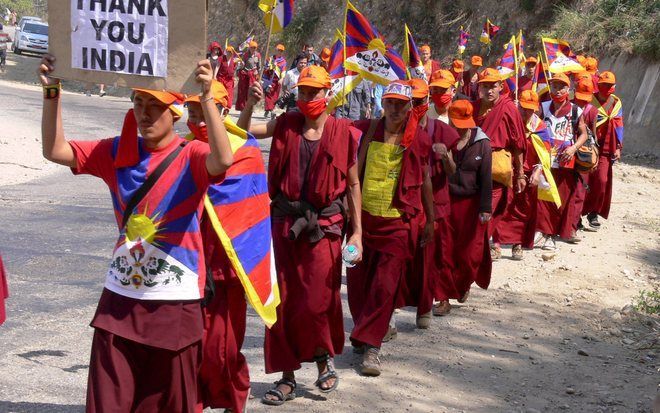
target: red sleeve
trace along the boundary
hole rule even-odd
[[[513,149],[517,149],[524,153],[526,149],[525,127],[523,123],[522,118],[516,107],[512,105],[513,109],[510,109],[505,117],[509,134],[509,142],[507,146]]]
[[[441,142],[451,151],[456,149],[456,146],[460,138],[457,131],[452,127],[441,122],[442,128],[442,137]]]
[[[210,146],[202,141],[194,141],[190,142],[185,146],[189,147],[188,151],[188,156],[194,180],[200,188],[206,188],[212,184],[218,184],[222,182],[225,175],[224,173],[216,176],[209,175],[206,165],[206,160],[210,152]]]
[[[349,137],[348,160],[348,168],[350,169],[357,161],[360,140],[363,134],[361,130],[354,126],[349,126]]]
[[[107,182],[110,177],[114,174],[113,158],[112,153],[114,138],[92,141],[69,141],[76,158],[76,166],[71,170],[75,174],[87,174],[98,177]]]

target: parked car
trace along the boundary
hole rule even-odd
[[[13,45],[13,49],[14,53],[19,54],[23,52],[46,53],[48,50],[48,24],[43,22],[29,20],[24,22],[23,26],[18,26],[22,29],[16,32]]]
[[[19,21],[17,26],[17,30],[20,30],[27,21],[39,21],[39,22],[43,21],[40,17],[30,16],[23,16]]]

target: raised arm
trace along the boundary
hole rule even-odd
[[[42,144],[43,156],[50,161],[59,164],[70,167],[76,167],[76,162],[75,154],[69,143],[65,140],[62,122],[60,95],[61,88],[59,79],[50,78],[49,75],[54,69],[56,59],[53,55],[46,54],[42,58],[38,71],[40,81],[43,87],[44,95],[42,117]]]
[[[251,85],[245,107],[241,113],[237,122],[238,126],[248,131],[258,139],[268,138],[273,136],[275,128],[276,120],[260,123],[255,125],[251,125],[251,121],[255,105],[263,99],[264,93],[261,84],[257,81]]]
[[[209,60],[203,60],[198,63],[195,73],[197,81],[201,84],[202,93],[200,97],[200,101],[207,127],[209,144],[211,151],[207,157],[206,162],[206,167],[209,175],[216,176],[225,172],[231,165],[233,161],[233,157],[230,142],[221,116],[217,108],[211,88],[213,77],[213,72]]]

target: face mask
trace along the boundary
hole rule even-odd
[[[424,116],[427,112],[429,108],[429,102],[422,104],[415,107],[414,109],[418,114],[420,118]]]
[[[299,100],[296,102],[297,106],[301,112],[304,116],[314,120],[316,119],[326,110],[328,103],[326,98],[322,98],[309,101],[303,101]]]
[[[567,93],[559,94],[552,94],[551,92],[551,97],[552,101],[558,104],[564,103],[568,98],[568,94]]]
[[[195,124],[189,121],[188,120],[187,125],[188,127],[193,134],[197,140],[199,140],[203,142],[208,142],[207,125],[203,122],[198,123],[200,124]]]
[[[432,93],[431,98],[433,102],[436,107],[444,107],[448,106],[451,102],[453,97],[449,94],[433,94]]]
[[[608,97],[615,92],[615,85],[601,84],[599,84],[598,87],[599,94],[603,96]]]

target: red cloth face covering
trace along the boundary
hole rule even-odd
[[[204,121],[197,124],[188,121],[187,124],[188,127],[195,137],[196,139],[204,142],[208,142],[207,126]]]
[[[310,101],[303,101],[299,100],[296,102],[297,106],[300,110],[303,115],[311,119],[316,119],[326,110],[328,103],[326,98],[323,98]]]
[[[564,102],[569,98],[568,93],[565,93],[560,95],[552,94],[551,93],[551,98],[556,104],[560,104]]]
[[[433,102],[436,107],[445,107],[450,104],[452,99],[451,95],[447,94],[433,94],[432,93],[431,98]]]

